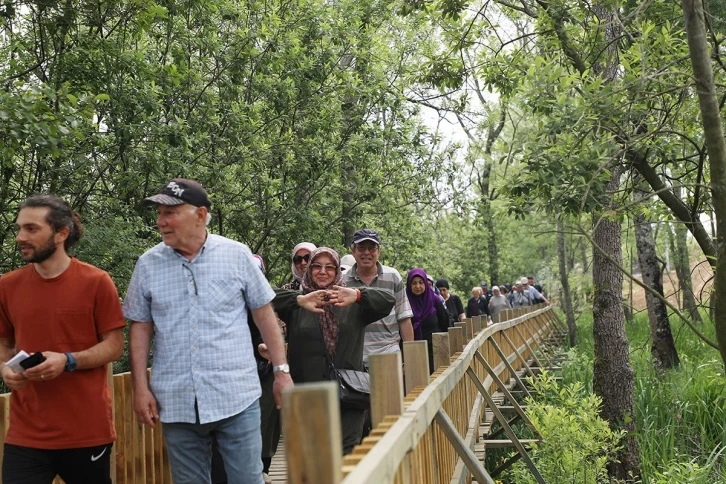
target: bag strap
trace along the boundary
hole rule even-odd
[[[324,346],[325,352],[326,360],[330,368],[337,371],[333,363],[332,357],[329,352],[325,340],[325,336],[319,318],[318,319],[318,328],[319,328],[322,340],[323,348]]]

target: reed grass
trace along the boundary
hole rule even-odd
[[[651,359],[649,326],[647,314],[637,314],[633,322],[625,325],[631,348],[631,363],[635,372],[634,391],[638,442],[643,483],[687,482],[708,484],[726,481],[726,464],[723,456],[726,443],[726,380],[722,363],[717,352],[703,342],[683,324],[672,324],[675,340],[681,363],[679,367],[660,374],[654,370]],[[592,338],[592,318],[580,321],[578,328],[578,346],[570,352],[570,358],[563,368],[563,383],[580,382],[592,392],[593,343]],[[715,340],[713,327],[705,322],[701,330]]]

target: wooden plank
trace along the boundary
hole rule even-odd
[[[397,416],[402,414],[404,409],[403,402],[403,378],[401,368],[401,356],[399,352],[385,354],[369,355],[371,390],[371,422],[373,429],[379,425],[386,416]]]
[[[415,388],[428,385],[430,381],[429,363],[428,354],[428,342],[424,340],[422,341],[408,341],[403,343],[403,352],[405,364],[405,390],[407,395]]]
[[[114,389],[114,403],[115,413],[114,417],[117,439],[115,444],[116,452],[115,474],[116,478],[116,484],[127,484],[128,480],[126,463],[127,457],[127,451],[126,416],[127,418],[126,398],[124,390],[124,381],[125,375],[118,375],[113,379]],[[132,402],[128,402],[130,407]]]
[[[448,367],[450,364],[450,346],[448,333],[434,333],[432,337],[434,356],[434,369],[435,371],[444,367]]]
[[[450,356],[452,356],[462,351],[464,344],[464,335],[462,327],[451,327],[448,331],[449,336]]]
[[[455,427],[448,416],[443,410],[439,410],[436,415],[436,421],[438,425],[455,448],[457,453],[462,459],[471,473],[472,473],[479,483],[495,484],[493,480],[486,471],[483,466],[476,458],[472,450],[466,446],[462,438],[457,432]]]
[[[495,439],[493,440],[483,440],[481,443],[487,448],[515,448],[515,443],[508,439]],[[519,439],[519,443],[525,445],[530,445],[534,443],[539,442],[537,439]]]
[[[314,483],[325,484],[338,484],[342,478],[342,458],[340,416],[338,390],[334,382],[324,382],[298,385],[283,392],[282,419],[288,474],[288,483],[293,484]]]

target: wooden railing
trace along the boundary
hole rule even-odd
[[[111,460],[112,482],[116,484],[171,484],[172,482],[166,450],[163,441],[160,422],[154,430],[139,423],[133,411],[133,397],[130,373],[111,375],[111,365],[109,365],[109,382],[112,390],[114,418],[117,435],[117,439],[112,449]],[[0,467],[2,464],[2,451],[9,420],[10,394],[1,394],[0,399]],[[57,477],[53,484],[60,484],[64,481]]]
[[[497,391],[498,384],[485,367],[486,363],[501,382],[507,382],[526,362],[536,358],[534,351],[554,331],[559,329],[551,306],[540,306],[505,312],[501,322],[483,328],[480,318],[473,318],[446,333],[435,334],[433,341],[437,371],[429,377],[427,369],[423,376],[409,368],[428,367],[424,342],[404,343],[404,353],[407,396],[403,398],[403,378],[400,367],[400,354],[371,356],[371,410],[374,429],[351,454],[341,458],[336,388],[328,383],[300,385],[285,395],[283,417],[289,483],[358,484],[471,482],[473,468],[478,464],[471,462],[474,445],[479,438],[479,426],[487,406],[473,378],[474,374],[489,395]],[[424,351],[414,348],[423,343]]]
[[[470,476],[461,454],[446,435],[440,417],[441,409],[468,447],[472,448],[478,437],[478,426],[487,407],[472,380],[465,375],[470,367],[491,395],[497,390],[497,385],[487,373],[476,352],[492,367],[501,380],[506,381],[512,376],[509,368],[520,370],[523,361],[533,358],[533,349],[554,330],[555,317],[550,307],[541,306],[502,313],[502,322],[488,326],[477,317],[470,319],[445,333],[434,334],[434,366],[439,369],[429,376],[426,349],[417,342],[406,343],[403,348],[406,365],[406,395],[404,399],[400,353],[371,357],[372,403],[373,432],[349,456],[341,457],[339,410],[336,391],[330,383],[300,385],[284,396],[283,427],[290,483],[349,484],[430,483],[470,482]],[[172,480],[160,423],[154,430],[139,423],[133,411],[133,395],[129,373],[113,375],[109,371],[117,438],[111,455],[112,481],[116,484],[171,484]],[[0,398],[0,467],[2,463],[2,446],[8,428],[10,395],[4,393]],[[492,342],[505,351],[509,367],[499,355]]]

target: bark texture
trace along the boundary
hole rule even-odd
[[[564,223],[558,219],[557,228],[557,241],[558,261],[560,277],[560,281],[562,286],[562,305],[565,313],[568,331],[570,347],[576,346],[577,336],[577,331],[569,283],[569,272],[567,268],[567,258],[564,227]]]
[[[680,362],[673,338],[669,322],[667,306],[661,300],[646,290],[646,298],[651,337],[651,350],[654,366],[659,370],[669,369],[678,366]],[[643,283],[651,288],[663,298],[663,280],[662,271],[656,253],[656,247],[651,224],[641,212],[636,216],[634,225],[638,260],[642,276]]]
[[[634,373],[630,363],[629,346],[625,330],[622,296],[623,276],[618,267],[610,262],[608,258],[622,266],[620,221],[606,218],[600,218],[596,216],[596,224],[594,234],[593,280],[594,292],[593,315],[594,350],[595,355],[593,385],[594,391],[603,399],[602,417],[608,421],[611,428],[626,431],[622,449],[618,452],[617,461],[608,464],[608,471],[611,478],[629,482],[640,481],[640,472],[637,442],[635,438]],[[595,2],[592,10],[597,16],[604,34],[605,48],[602,62],[594,65],[593,71],[607,82],[614,80],[620,68],[617,45],[621,34],[619,22],[611,4]],[[618,209],[614,194],[619,190],[620,170],[617,166],[612,168],[611,176],[604,195],[601,200],[604,213]]]
[[[623,281],[623,276],[619,269],[607,259],[600,249],[617,263],[622,263],[620,222],[616,220],[601,219],[596,221],[593,240],[596,245],[593,256],[593,269],[594,301],[593,305],[594,365],[593,389],[603,400],[601,414],[614,430],[624,429],[628,432],[623,443],[623,447],[617,456],[618,462],[611,463],[608,467],[610,477],[631,482],[638,481],[640,474],[637,443],[635,439],[634,374],[630,361],[629,346],[625,331],[624,315],[621,300]],[[619,170],[615,169],[608,187],[611,194],[617,189],[619,182]]]
[[[689,50],[699,102],[709,160],[712,206],[716,216],[717,231],[716,242],[717,251],[715,259],[710,260],[714,269],[714,287],[713,294],[714,322],[722,360],[726,363],[726,265],[724,233],[722,228],[726,227],[726,142],[721,121],[720,105],[717,97],[706,33],[703,4],[701,0],[682,0]]]
[[[691,273],[689,253],[687,245],[687,229],[681,224],[673,224],[673,245],[675,249],[674,264],[679,284],[681,308],[691,316],[692,321],[701,323],[702,321],[693,289]]]

